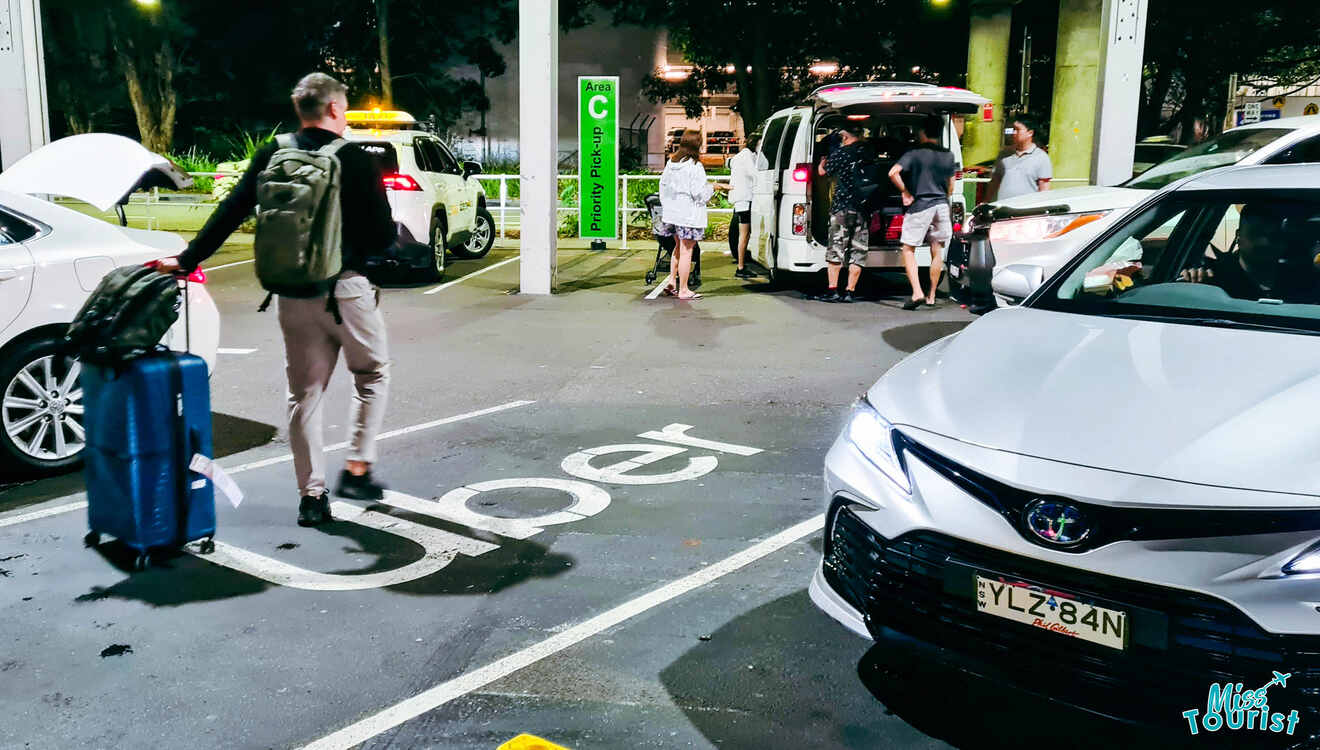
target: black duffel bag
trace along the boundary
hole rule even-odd
[[[74,319],[65,337],[68,344],[84,362],[113,366],[156,349],[162,338],[178,318],[181,297],[177,279],[148,267],[126,266],[114,269],[103,278]]]

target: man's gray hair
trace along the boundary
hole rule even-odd
[[[347,86],[329,75],[317,72],[306,75],[297,83],[292,93],[292,100],[298,116],[305,122],[313,122],[321,120],[324,116],[327,105],[338,95],[347,93]]]

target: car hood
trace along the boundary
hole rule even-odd
[[[962,331],[928,346],[892,368],[868,393],[870,400],[893,424],[918,428],[973,446],[1108,471],[1227,488],[1305,495],[1320,495],[1320,432],[1311,420],[1320,396],[1320,337],[1284,333],[1245,331],[1059,313],[1010,307],[986,315]]]
[[[1128,208],[1150,195],[1151,191],[1119,187],[1084,186],[1030,193],[999,201],[994,201],[991,205],[1013,209],[1027,209],[1058,205],[1069,205],[1071,212],[1080,212]]]
[[[126,201],[128,195],[136,189],[150,187],[188,187],[192,180],[168,159],[152,152],[130,138],[102,133],[92,133],[72,136],[55,141],[27,155],[0,174],[0,189],[30,195],[56,195],[74,198],[106,211]]]

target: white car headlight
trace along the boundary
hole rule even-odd
[[[1102,218],[1107,215],[1109,210],[1092,212],[1036,216],[995,221],[990,226],[990,239],[992,243],[1003,242],[1033,242],[1057,238]]]
[[[1320,573],[1320,542],[1312,545],[1282,567],[1282,572],[1287,575]]]
[[[895,446],[893,425],[883,418],[866,399],[862,397],[853,407],[846,433],[850,442],[893,483],[906,494],[910,494],[912,486]]]

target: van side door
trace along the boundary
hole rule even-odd
[[[790,113],[786,111],[775,115],[766,123],[756,156],[756,166],[751,213],[751,233],[749,241],[749,249],[753,258],[763,265],[768,266],[769,260],[767,248],[776,227],[775,220],[777,213],[775,203],[779,187],[777,174],[774,166]]]

